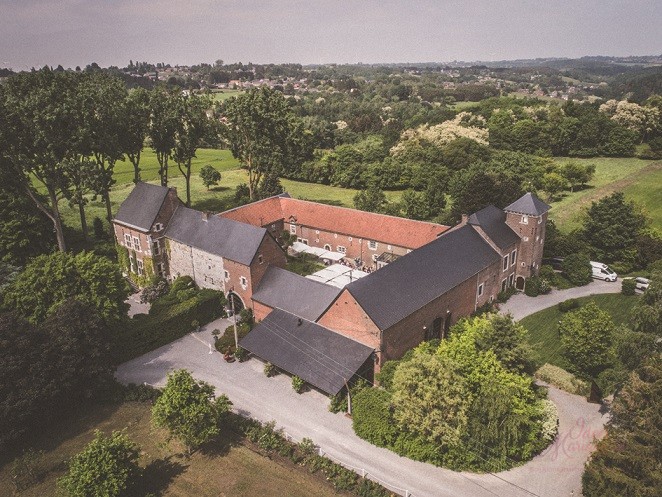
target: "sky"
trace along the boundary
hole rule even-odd
[[[286,0],[0,0],[0,66],[21,70],[45,65],[71,67],[97,62],[101,66],[116,65],[122,67],[132,60],[186,65],[214,61],[253,63],[358,63],[484,61],[547,57],[580,57],[586,55],[662,55],[662,0]]]

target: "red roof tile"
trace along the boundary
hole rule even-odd
[[[282,218],[287,223],[292,217],[297,224],[333,233],[337,233],[407,248],[414,249],[431,242],[449,228],[438,224],[379,214],[284,197],[272,197],[267,199],[221,213],[220,216],[258,226],[264,226]]]

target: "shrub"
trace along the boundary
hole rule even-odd
[[[47,473],[47,469],[43,465],[44,450],[36,451],[33,448],[29,448],[19,457],[15,459],[11,467],[10,473],[11,479],[17,493],[20,493],[32,486],[38,483],[44,478]]]
[[[551,284],[548,280],[544,279],[540,279],[539,282],[539,293],[541,294],[545,294],[549,293],[552,289]]]
[[[93,229],[94,235],[97,240],[104,240],[108,238],[108,233],[105,229],[103,221],[97,215],[93,220]]]
[[[592,269],[588,255],[577,253],[567,255],[562,264],[563,272],[569,281],[576,286],[582,286],[591,282],[592,278]]]
[[[255,322],[253,312],[253,310],[249,308],[247,309],[245,308],[240,311],[239,316],[239,322],[247,324],[248,326],[252,328],[253,327]]]
[[[387,390],[390,390],[392,385],[394,375],[398,365],[400,364],[400,361],[396,360],[385,361],[380,371],[376,376],[377,381],[378,381],[380,386]]]
[[[158,299],[168,294],[169,288],[168,283],[165,279],[159,278],[151,284],[143,289],[141,293],[140,299],[141,303],[153,303]]]
[[[563,301],[558,304],[558,308],[560,312],[564,313],[578,308],[580,307],[580,302],[576,299],[568,299],[564,301]]]
[[[249,354],[247,350],[242,348],[243,347],[239,347],[235,350],[234,354],[235,358],[240,362],[243,362],[248,359]]]
[[[538,379],[570,393],[580,395],[587,396],[590,392],[590,385],[586,382],[576,377],[569,372],[557,366],[550,364],[545,364],[534,373],[534,376]]]
[[[277,368],[272,363],[268,362],[266,362],[264,366],[264,372],[265,376],[270,377],[274,377],[277,373]]]
[[[229,325],[226,329],[222,337],[215,341],[215,348],[220,352],[224,353],[227,351],[233,352],[235,348],[234,325]],[[242,323],[237,324],[237,331],[238,339],[240,340],[244,337],[251,331],[251,327],[246,323],[242,322]]]
[[[624,279],[622,280],[622,284],[621,293],[624,295],[635,295],[636,284],[636,280],[634,278],[630,278],[628,279]]]
[[[555,439],[558,432],[559,419],[558,416],[558,410],[554,402],[548,399],[543,399],[539,401],[541,410],[542,423],[541,424],[540,435],[539,437],[544,444],[546,446]]]
[[[508,301],[510,297],[511,297],[518,292],[517,291],[514,287],[510,287],[503,291],[498,294],[497,293],[496,301],[499,303],[504,303]]]
[[[292,387],[295,392],[299,394],[303,392],[304,390],[305,384],[304,380],[299,377],[295,375],[293,376],[292,377]]]
[[[525,294],[530,297],[537,297],[540,293],[540,284],[541,280],[537,277],[534,276],[527,279],[525,285]]]
[[[391,394],[385,390],[377,388],[366,388],[361,390],[353,397],[352,408],[352,413],[353,427],[356,434],[360,437],[378,446],[391,446],[396,439],[397,435],[397,428],[391,414]]]

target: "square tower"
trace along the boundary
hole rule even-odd
[[[547,216],[550,206],[531,193],[527,193],[504,209],[506,216],[506,222],[510,228],[518,234],[521,239],[519,253],[519,261],[517,269],[517,275],[526,278],[537,275],[542,261],[546,227]]]

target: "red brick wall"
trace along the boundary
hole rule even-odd
[[[230,291],[234,291],[243,301],[245,307],[251,307],[251,302],[252,290],[250,282],[250,269],[249,267],[224,258],[224,270],[229,273],[229,278],[224,278],[224,285],[226,296]],[[241,284],[241,279],[242,275],[246,280],[245,289]]]
[[[547,212],[540,217],[528,216],[528,224],[522,223],[522,215],[514,213],[507,212],[506,222],[522,239],[519,245],[519,251],[517,269],[517,274],[527,277],[537,274],[541,264],[546,230]]]
[[[264,319],[264,318],[274,309],[261,303],[253,300],[252,303],[254,315],[256,321],[260,321]]]
[[[282,268],[285,268],[287,261],[285,253],[272,236],[266,233],[258,249],[250,269],[251,274],[249,283],[252,289],[257,288],[268,267],[272,265]]]
[[[380,349],[380,331],[374,323],[347,290],[344,290],[326,312],[318,319],[318,323],[323,326],[342,334],[376,349]]]

